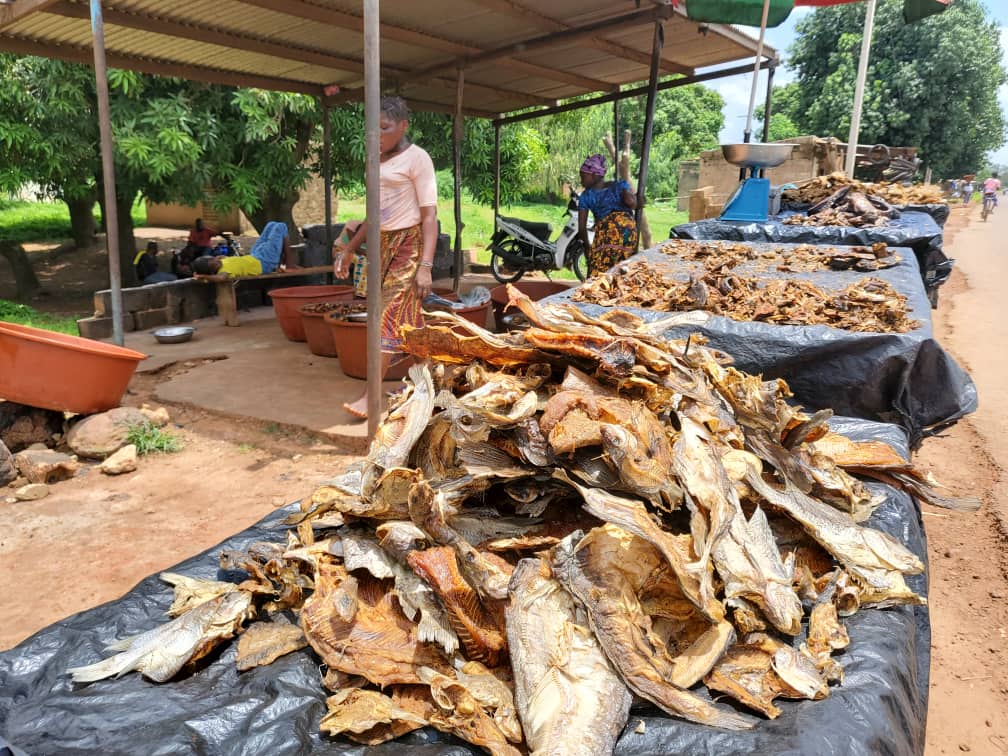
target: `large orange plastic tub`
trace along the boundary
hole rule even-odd
[[[367,376],[367,323],[363,321],[352,321],[333,317],[334,313],[326,313],[323,320],[331,330],[341,369],[347,377],[366,380]],[[413,362],[411,358],[407,358],[391,366],[384,380],[398,380],[404,378]]]
[[[86,414],[104,411],[118,406],[137,365],[146,355],[136,351],[88,339],[0,321],[0,398],[40,408]]]
[[[571,288],[571,285],[550,281],[521,280],[511,285],[526,294],[532,301],[536,301]],[[493,306],[496,331],[503,331],[502,319],[505,314],[505,308],[509,300],[506,284],[502,284],[491,289],[491,301]]]
[[[303,305],[330,302],[351,301],[353,297],[353,287],[345,285],[318,285],[316,286],[301,286],[276,289],[267,292],[272,300],[276,316],[282,330],[287,339],[298,342],[306,342],[306,336],[301,317],[300,309]]]

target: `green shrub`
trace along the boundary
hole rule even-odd
[[[63,317],[39,312],[27,305],[0,299],[0,321],[10,322],[37,328],[74,335],[78,334],[76,320],[71,317]]]

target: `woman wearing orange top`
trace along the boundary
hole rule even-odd
[[[405,358],[400,333],[401,326],[423,327],[421,302],[432,290],[432,271],[437,239],[437,187],[433,163],[427,152],[408,139],[409,109],[400,97],[383,97],[381,102],[380,135],[380,153],[382,310],[381,341],[383,378],[391,365]],[[366,219],[333,262],[336,278],[346,278],[354,255],[366,237]],[[367,418],[368,393],[366,389],[358,399],[342,406],[348,413],[360,419]]]

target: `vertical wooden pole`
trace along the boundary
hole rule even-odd
[[[103,20],[101,0],[91,0],[90,5],[99,123],[105,205],[106,236],[109,270],[114,344],[124,345],[122,296],[121,287],[122,281],[119,250],[118,223],[114,161],[114,145],[110,120],[110,111],[105,52]]]
[[[856,80],[851,122],[850,126],[845,164],[845,171],[848,176],[853,178],[856,160],[866,80],[876,8],[876,0],[868,0],[866,7],[866,14]]]
[[[462,270],[462,233],[464,226],[462,221],[461,198],[461,151],[464,134],[464,117],[462,112],[464,88],[464,69],[460,66],[457,70],[457,85],[455,109],[453,127],[453,168],[454,190],[454,220],[455,226],[453,264],[453,289],[458,294]]]
[[[327,255],[331,253],[333,243],[332,224],[332,179],[330,107],[324,103],[322,108],[323,118],[323,168],[324,190],[324,209],[326,230],[325,234]]]
[[[650,153],[653,135],[653,124],[656,101],[659,72],[659,65],[663,42],[663,30],[661,21],[656,21],[654,27],[653,44],[649,83],[646,105],[645,121],[638,178],[636,220],[639,228],[643,211]]]
[[[613,162],[614,180],[619,180],[619,157],[620,151],[619,110],[620,100],[613,100],[613,136],[614,158]]]
[[[382,302],[380,171],[380,115],[381,111],[380,66],[380,17],[379,0],[364,0],[364,44],[366,144],[367,290],[367,349],[368,427],[370,437],[374,438],[379,424],[382,405],[382,360],[380,338],[383,309]]]
[[[776,66],[776,61],[772,60],[767,69],[768,73],[764,113],[764,118],[762,136],[762,142],[765,143],[769,142],[770,126],[770,121],[772,114],[772,99],[773,83]],[[760,172],[761,177],[765,175],[765,169],[761,167]]]
[[[496,230],[496,219],[499,214],[500,206],[501,167],[500,150],[500,145],[501,127],[500,123],[496,122],[494,124],[494,193],[493,202],[495,230]]]

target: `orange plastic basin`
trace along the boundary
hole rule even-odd
[[[40,408],[86,414],[104,411],[118,406],[137,365],[146,355],[136,351],[88,339],[0,321],[0,398]]]
[[[331,330],[341,369],[347,377],[366,380],[367,376],[367,322],[349,321],[332,317],[333,313],[326,313],[323,320]],[[413,361],[407,358],[392,366],[386,375],[384,380],[397,380],[405,377]]]
[[[526,294],[532,301],[536,301],[571,288],[569,285],[551,281],[521,280],[511,285]],[[505,314],[505,308],[509,300],[506,283],[491,289],[491,301],[493,305],[495,324],[497,332],[503,330],[502,323],[502,318]]]
[[[277,319],[286,338],[292,341],[305,342],[306,336],[301,317],[300,309],[303,305],[330,302],[351,301],[353,297],[353,287],[345,285],[320,285],[316,286],[303,286],[275,289],[268,292],[272,300]]]

